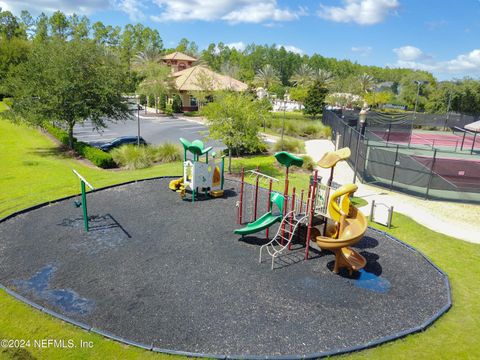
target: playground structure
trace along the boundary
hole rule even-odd
[[[75,201],[74,203],[76,207],[78,207],[82,206],[82,211],[85,231],[88,232],[89,230],[89,221],[87,205],[86,188],[87,185],[91,190],[94,190],[94,187],[79,173],[74,169],[72,169],[73,173],[80,179],[81,191],[81,201]]]
[[[224,193],[224,156],[222,156],[219,166],[216,162],[216,153],[212,152],[212,159],[209,163],[209,153],[212,149],[212,147],[205,148],[202,140],[195,140],[191,142],[183,138],[179,138],[184,150],[183,177],[171,181],[169,185],[169,189],[179,192],[181,197],[185,198],[187,190],[191,192],[191,198],[193,203],[200,191],[204,193],[206,197],[210,196],[215,197],[222,197]],[[187,157],[190,152],[194,156],[190,159]],[[205,156],[205,162],[200,161],[202,156]]]
[[[262,262],[262,256],[264,249],[272,257],[271,267],[274,268],[275,259],[279,257],[286,249],[290,250],[298,229],[302,228],[306,229],[305,246],[305,260],[308,260],[311,239],[323,250],[331,250],[336,258],[333,272],[338,273],[341,268],[345,268],[350,272],[362,269],[366,264],[365,258],[349,247],[362,239],[367,229],[367,222],[365,216],[351,204],[350,198],[357,189],[356,185],[348,184],[340,187],[333,182],[334,170],[337,163],[347,159],[351,154],[350,149],[344,148],[333,152],[326,153],[318,163],[321,167],[331,169],[329,178],[326,184],[322,183],[316,170],[311,178],[305,203],[303,189],[298,199],[295,187],[289,195],[289,169],[292,165],[297,166],[302,166],[304,160],[286,152],[280,152],[274,155],[278,162],[286,168],[284,191],[283,195],[272,191],[272,180],[269,181],[268,203],[268,212],[258,219],[256,218],[259,178],[268,178],[268,176],[260,173],[256,170],[251,172],[255,177],[254,203],[253,207],[254,211],[253,221],[243,228],[235,230],[235,234],[245,235],[259,232],[265,229],[268,242],[260,247],[259,261]],[[240,201],[238,202],[237,223],[242,224],[243,217],[244,177],[246,170],[242,169],[240,189]],[[277,232],[271,240],[268,239],[268,231],[271,226],[280,222]],[[280,214],[276,215],[272,213],[273,204],[277,204]]]

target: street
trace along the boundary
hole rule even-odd
[[[190,141],[197,139],[205,141],[206,146],[213,146],[217,151],[225,147],[220,141],[205,140],[209,133],[208,128],[202,124],[184,117],[172,117],[154,116],[154,113],[147,116],[140,114],[140,115],[140,134],[149,144],[156,145],[169,142],[180,145],[179,138],[183,137]],[[108,142],[120,136],[125,136],[129,135],[133,136],[137,136],[137,116],[132,119],[115,123],[111,122],[106,123],[108,127],[97,132],[89,121],[81,125],[75,125],[74,130],[74,136],[80,141],[86,142],[93,146],[98,146]]]

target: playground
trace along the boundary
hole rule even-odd
[[[255,185],[262,177],[258,171],[253,172],[254,185],[223,177],[223,164],[217,168],[210,158],[212,180],[203,184],[221,188],[195,188],[197,154],[194,161],[185,155],[185,178],[158,178],[85,192],[95,186],[77,173],[84,196],[64,199],[10,217],[0,223],[0,242],[2,246],[2,275],[0,281],[8,291],[37,308],[93,332],[154,351],[213,357],[287,356],[291,358],[323,356],[362,349],[425,329],[451,306],[449,282],[441,270],[414,249],[383,233],[366,227],[363,215],[348,200],[357,188],[348,184],[331,191],[327,209],[335,222],[313,227],[316,222],[298,220],[292,230],[294,219],[325,211],[325,204],[317,203],[318,178],[314,173],[304,205],[286,183],[283,195]],[[327,154],[320,162],[320,166],[332,166],[351,154],[344,152]],[[299,159],[286,153],[277,153],[277,160],[287,168],[298,165]],[[276,241],[275,254],[265,252],[263,261],[259,263],[260,249]],[[325,186],[334,186],[331,177]],[[270,229],[270,238],[266,238],[265,229]],[[171,192],[172,185],[179,187]]]

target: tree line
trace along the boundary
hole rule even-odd
[[[355,62],[326,57],[319,54],[307,55],[287,51],[283,46],[250,44],[240,50],[222,43],[211,43],[206,49],[200,50],[195,42],[184,38],[173,48],[166,49],[159,31],[140,24],[128,24],[122,27],[105,24],[100,21],[92,23],[87,16],[69,15],[56,11],[50,17],[42,13],[34,19],[26,10],[17,17],[8,11],[0,11],[0,94],[9,95],[6,78],[18,65],[26,61],[33,48],[39,44],[55,41],[59,42],[82,41],[92,42],[110,53],[124,71],[122,92],[131,93],[136,92],[148,72],[166,75],[164,70],[153,69],[148,63],[158,61],[158,56],[173,51],[180,51],[198,58],[212,69],[243,81],[254,87],[262,86],[281,99],[287,91],[292,98],[304,102],[314,82],[320,82],[330,94],[347,93],[360,95],[372,106],[379,106],[387,102],[406,106],[412,110],[417,101],[419,111],[437,112],[456,111],[471,114],[480,114],[480,84],[478,80],[468,78],[440,83],[430,72],[416,70],[362,65]],[[157,90],[159,83],[166,83],[164,79],[151,82]],[[146,59],[139,68],[138,57],[143,55]]]

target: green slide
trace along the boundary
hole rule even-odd
[[[278,193],[272,192],[270,199],[271,208],[272,210],[274,203],[279,209],[280,215],[273,215],[272,211],[268,212],[253,222],[248,224],[243,228],[234,230],[234,233],[242,236],[259,232],[265,229],[282,220],[283,207],[284,197]]]

